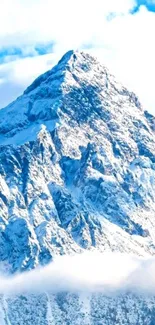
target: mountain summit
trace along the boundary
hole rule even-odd
[[[77,123],[82,123],[86,122],[91,118],[104,118],[106,123],[109,119],[109,114],[113,115],[119,113],[122,114],[122,110],[118,110],[119,105],[125,104],[124,109],[129,110],[128,114],[131,114],[131,109],[135,107],[141,109],[141,106],[137,98],[134,93],[130,92],[115,80],[105,67],[100,64],[97,60],[88,54],[84,53],[70,51],[66,53],[55,67],[38,78],[27,88],[22,96],[5,108],[0,111],[0,132],[8,137],[26,128],[33,122],[39,123],[45,121],[50,121],[63,116],[67,114],[68,118],[76,120]],[[113,106],[111,108],[111,101],[113,102]],[[117,107],[117,113],[115,111],[116,105]]]
[[[0,206],[1,210],[0,227],[0,260],[9,272],[28,270],[40,265],[44,265],[50,262],[55,255],[62,254],[80,253],[86,250],[112,251],[133,253],[139,256],[147,256],[155,254],[155,118],[143,109],[136,95],[128,90],[116,80],[114,76],[92,56],[83,52],[68,51],[54,68],[37,78],[24,92],[18,99],[0,111]],[[13,317],[12,303],[8,299],[8,305],[10,316],[9,325],[17,324],[17,318]],[[34,318],[33,324],[39,325],[54,324],[66,324],[60,316],[60,322],[50,323],[42,318],[42,322]],[[23,324],[26,320],[22,310],[18,324]],[[88,323],[84,322],[75,324],[103,324],[95,322]],[[20,311],[21,301],[18,297],[17,302]],[[27,299],[28,309],[31,303]],[[138,324],[129,322],[124,324]],[[26,321],[27,325],[33,323]],[[104,324],[110,324],[105,320]]]

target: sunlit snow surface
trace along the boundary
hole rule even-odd
[[[1,211],[0,224],[0,258],[2,270],[9,273],[28,270],[40,265],[46,265],[57,255],[81,253],[87,250],[105,252],[131,253],[137,256],[147,257],[154,254],[155,250],[155,136],[155,118],[143,109],[137,97],[116,81],[114,76],[94,58],[87,54],[70,51],[64,56],[56,67],[38,78],[16,101],[0,111],[0,207]],[[87,324],[98,325],[129,324],[133,325],[141,324],[154,325],[154,296],[142,296],[122,295],[117,298],[105,297],[103,293],[90,295],[67,293],[54,295],[45,294],[22,296],[11,298],[4,295],[1,300],[0,316],[4,325],[25,324],[43,325],[50,324]]]

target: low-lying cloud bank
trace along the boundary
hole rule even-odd
[[[114,253],[103,253],[105,254],[88,252],[88,253],[79,254],[72,256],[68,256],[56,257],[52,263],[43,268],[38,268],[29,272],[24,273],[10,277],[0,276],[0,294],[18,294],[40,293],[46,291],[56,293],[61,291],[80,292],[101,292],[105,294],[112,294],[125,293],[129,291],[142,294],[155,294],[155,258],[140,258],[129,255]]]

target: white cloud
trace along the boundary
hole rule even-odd
[[[6,293],[7,294],[36,293],[45,292],[43,291],[52,292],[68,291],[75,292],[101,292],[107,294],[125,293],[131,290],[133,293],[155,294],[155,257],[142,258],[118,253],[107,253],[103,254],[94,252],[86,252],[88,253],[79,254],[72,256],[57,257],[52,263],[44,268],[39,268],[29,272],[6,278],[1,275],[0,280],[0,294]]]
[[[106,16],[111,12],[118,14],[127,13],[134,5],[134,0],[110,0],[106,1],[100,0],[80,0],[76,3],[71,0],[30,0],[1,0],[0,5],[0,43],[1,47],[10,45],[12,46],[33,45],[42,42],[47,42],[52,40],[64,46],[67,42],[72,46],[78,46],[82,44],[82,42],[88,41],[92,38],[93,30],[96,33],[98,26],[102,27],[102,23]]]
[[[83,49],[85,45],[90,46],[93,54],[97,55],[102,62],[110,68],[111,72],[115,73],[118,78],[138,94],[145,108],[155,113],[154,83],[155,67],[154,63],[155,51],[155,46],[152,38],[152,34],[155,29],[155,13],[151,13],[143,5],[136,14],[132,15],[130,11],[135,5],[135,0],[88,0],[80,0],[76,3],[71,0],[30,0],[1,0],[0,5],[0,48],[12,46],[20,47],[24,53],[30,53],[35,55],[35,45],[42,44],[53,43],[52,51],[54,59],[51,59],[51,64],[47,64],[47,55],[42,56],[39,60],[38,56],[24,60],[17,60],[7,65],[0,65],[0,107],[6,104],[22,91],[27,86],[33,81],[31,80],[50,67],[69,49]]]
[[[0,65],[0,107],[3,107],[13,100],[22,93],[25,88],[39,75],[52,68],[52,66],[57,62],[57,56],[53,54],[45,54],[47,55],[31,57],[20,59],[19,58],[15,61],[13,61]]]

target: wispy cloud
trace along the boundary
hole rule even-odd
[[[110,294],[125,293],[129,291],[146,294],[155,294],[155,258],[142,258],[116,253],[107,253],[103,254],[97,253],[87,253],[70,256],[57,257],[52,263],[44,268],[39,268],[29,272],[6,278],[1,275],[0,280],[0,294],[10,294],[33,293],[37,294],[45,291],[55,293],[63,291],[78,292],[101,292],[105,294]]]

